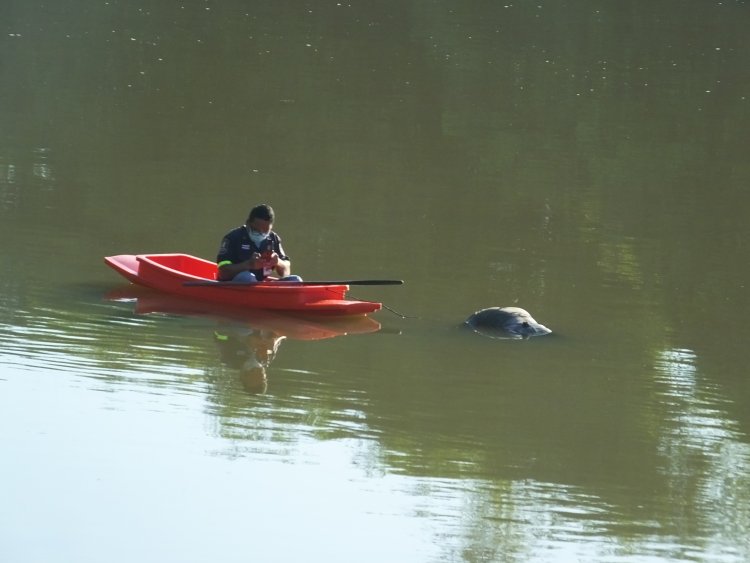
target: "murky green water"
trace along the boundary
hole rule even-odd
[[[71,0],[53,3],[6,0],[0,8],[0,354],[0,559],[5,562],[182,561],[745,561],[750,559],[750,387],[746,365],[750,216],[748,12],[747,2],[473,2],[469,1],[287,2],[194,1],[155,3]],[[356,323],[323,324],[257,314],[239,320],[220,317],[151,294],[137,296],[101,259],[119,253],[184,252],[212,259],[224,232],[242,222],[250,205],[270,201],[295,271],[307,278],[404,278],[404,287],[352,287],[351,295],[380,301],[413,319],[383,311]],[[524,342],[490,340],[457,328],[469,312],[494,305],[522,305],[555,334]],[[268,354],[265,385],[250,368],[258,349]]]

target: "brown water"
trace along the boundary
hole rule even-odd
[[[750,168],[747,160],[750,14],[746,2],[472,2],[468,1],[284,2],[195,1],[155,3],[71,0],[53,3],[6,0],[0,8],[0,347],[0,558],[3,562],[262,561],[746,561],[750,559],[750,387],[747,373]],[[307,278],[404,278],[404,287],[352,287],[353,296],[383,301],[409,319],[382,310],[368,321],[332,326],[255,317],[243,321],[195,314],[164,300],[111,301],[134,295],[101,258],[118,253],[183,252],[213,259],[223,232],[243,222],[250,205],[270,201],[295,271]],[[555,334],[519,343],[487,339],[456,328],[470,312],[493,305],[522,305]],[[254,350],[272,347],[278,337],[264,388],[249,367]]]

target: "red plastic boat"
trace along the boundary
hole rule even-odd
[[[268,281],[255,284],[224,284],[216,281],[217,267],[215,263],[186,254],[149,254],[145,255],[120,255],[105,257],[105,263],[133,283],[168,293],[199,300],[246,308],[283,310],[295,313],[322,315],[362,315],[381,309],[382,303],[344,299],[349,286],[344,284],[320,285],[303,285],[293,282]]]

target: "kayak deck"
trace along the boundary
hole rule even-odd
[[[345,299],[349,286],[341,284],[306,286],[288,282],[267,281],[254,284],[235,284],[224,286],[220,284],[190,285],[195,282],[216,281],[217,267],[215,263],[186,254],[146,254],[140,255],[118,255],[105,257],[105,263],[133,283],[173,294],[191,298],[247,308],[284,310],[298,313],[320,315],[358,315],[377,311],[382,307],[381,303]]]

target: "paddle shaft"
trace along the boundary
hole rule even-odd
[[[294,286],[309,286],[332,285],[402,285],[404,280],[371,279],[373,280],[343,280],[321,281],[283,281],[271,282],[274,284]],[[255,284],[245,282],[225,281],[189,281],[183,282],[183,286],[202,286],[225,287],[250,286]]]

